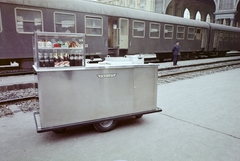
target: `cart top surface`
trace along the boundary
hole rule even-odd
[[[154,64],[144,64],[138,65],[133,64],[129,65],[99,65],[87,67],[82,66],[66,67],[60,67],[56,68],[56,67],[38,68],[34,65],[33,66],[34,70],[37,72],[49,72],[53,71],[51,72],[58,71],[69,71],[86,70],[101,70],[112,69],[131,68],[137,68],[156,67],[156,68],[160,65]]]

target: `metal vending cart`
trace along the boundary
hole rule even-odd
[[[75,34],[69,33],[57,33],[35,32],[34,37],[33,45],[34,51],[34,68],[37,74],[36,78],[38,83],[39,111],[34,113],[34,117],[36,125],[37,132],[43,132],[48,131],[61,132],[65,131],[67,127],[88,124],[93,124],[98,131],[107,131],[111,130],[115,127],[117,120],[121,118],[134,116],[138,118],[145,114],[163,111],[156,106],[157,100],[157,93],[158,65],[146,65],[142,63],[135,64],[131,57],[126,57],[114,58],[108,57],[106,61],[94,64],[87,64],[85,60],[85,35],[79,33]],[[138,57],[132,57],[136,59]]]

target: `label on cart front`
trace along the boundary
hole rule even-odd
[[[107,74],[97,74],[97,77],[100,78],[112,78],[116,77],[117,74],[115,73],[111,73]]]

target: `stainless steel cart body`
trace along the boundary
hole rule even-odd
[[[160,108],[156,107],[157,97],[158,65],[144,65],[141,57],[125,58],[107,58],[106,61],[88,67],[85,58],[85,34],[44,33],[35,33],[34,38],[34,58],[35,62],[33,67],[37,74],[39,106],[39,111],[34,113],[35,121],[38,133],[51,130],[62,129],[71,126],[93,123],[96,129],[100,131],[110,131],[114,126],[113,122],[120,118],[132,116],[140,117],[144,114],[156,112],[161,112]],[[70,42],[79,45],[73,47],[66,44]],[[55,56],[54,62],[50,64],[51,56]],[[44,46],[43,39],[47,41],[50,45]],[[77,65],[73,62],[82,61]],[[59,40],[69,40],[65,43]],[[64,55],[64,59],[60,58]],[[137,63],[142,62],[141,64],[134,64]],[[68,66],[60,66],[66,64]],[[106,125],[101,123],[109,123]]]
[[[82,68],[60,69],[36,69],[38,81],[38,92],[40,109],[39,113],[35,113],[35,117],[39,117],[40,119],[36,119],[37,127],[37,131],[44,131],[71,125],[90,123],[129,116],[135,116],[143,114],[162,111],[156,107],[157,97],[157,66],[151,65],[134,65],[132,66],[105,67],[97,68]]]

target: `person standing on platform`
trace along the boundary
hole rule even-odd
[[[177,41],[172,50],[173,56],[173,66],[177,66],[178,56],[179,58],[180,52],[179,41]]]

